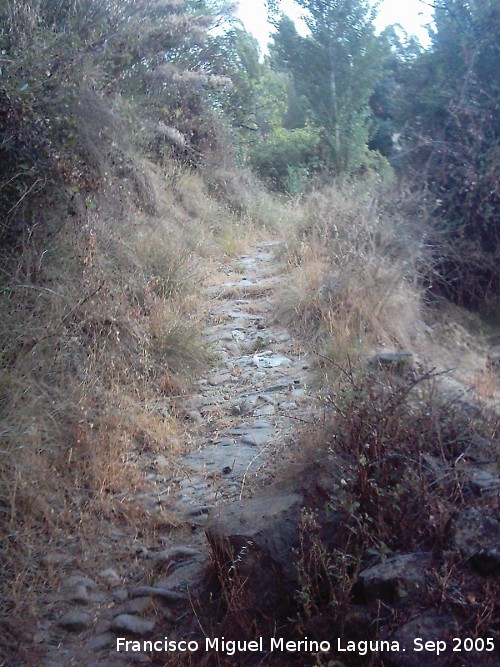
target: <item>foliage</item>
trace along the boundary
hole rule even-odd
[[[158,136],[158,119],[161,129],[173,124],[172,132],[162,133],[185,153],[205,151],[214,145],[214,124],[211,120],[208,90],[228,83],[203,70],[202,47],[210,28],[231,16],[225,2],[196,2],[192,0],[169,0],[159,3],[125,1],[116,3],[105,0],[84,0],[66,5],[52,0],[44,2],[13,0],[3,4],[0,13],[0,38],[2,45],[2,78],[0,84],[0,130],[2,138],[0,154],[4,168],[2,183],[2,204],[3,234],[14,240],[19,233],[19,227],[27,224],[34,196],[54,184],[62,194],[61,184],[69,187],[71,194],[97,187],[110,168],[120,169],[126,149],[126,132],[118,109],[125,95],[131,105],[141,109],[141,117],[132,120],[149,128],[152,136]]]
[[[232,85],[219,94],[222,109],[232,128],[232,143],[238,149],[240,164],[247,164],[273,189],[291,193],[301,189],[302,181],[307,180],[317,143],[313,128],[301,128],[299,132],[286,130],[285,120],[288,113],[288,99],[290,91],[290,79],[286,74],[274,71],[268,64],[260,62],[258,45],[255,39],[241,29],[234,29],[225,35],[216,37],[211,42],[211,53],[219,56],[215,58],[216,66],[221,74],[230,78]]]
[[[290,129],[279,127],[262,138],[261,142],[250,152],[250,163],[260,176],[275,189],[298,195],[320,166],[318,155],[318,150],[320,139],[318,130],[311,126],[302,128]]]
[[[445,293],[464,305],[495,307],[500,289],[500,273],[498,269],[500,246],[500,126],[498,120],[498,106],[500,102],[500,47],[498,41],[497,28],[500,17],[500,5],[497,0],[481,2],[465,2],[461,0],[449,0],[436,8],[436,29],[431,50],[420,55],[408,68],[401,121],[406,124],[405,138],[406,145],[400,165],[414,173],[417,179],[425,184],[436,200],[435,218],[446,243],[438,251],[442,256],[440,269],[443,275],[441,286]]]
[[[387,158],[397,158],[397,138],[401,131],[401,109],[406,88],[408,72],[412,63],[423,53],[424,49],[416,39],[408,36],[399,26],[389,26],[380,34],[380,39],[385,42],[386,56],[382,64],[382,73],[370,99],[370,106],[372,113],[369,147],[374,151],[378,151]]]
[[[303,635],[320,639],[325,636],[341,637],[344,642],[357,637],[362,627],[363,639],[390,636],[411,609],[437,607],[454,615],[460,626],[494,633],[495,584],[478,587],[474,612],[466,597],[472,579],[468,567],[449,538],[451,521],[458,508],[468,507],[471,502],[480,504],[491,511],[495,498],[476,500],[456,467],[456,460],[475,445],[479,431],[490,443],[485,451],[494,445],[499,423],[485,414],[472,418],[455,399],[439,399],[439,374],[428,372],[403,379],[336,365],[337,380],[326,387],[324,399],[332,411],[332,433],[327,451],[323,451],[322,468],[329,466],[333,477],[340,480],[340,488],[331,496],[330,509],[333,515],[340,511],[343,515],[335,541],[322,525],[319,511],[304,513],[297,562],[301,586],[297,596],[299,625]],[[400,587],[400,600],[376,599],[369,605],[362,595],[359,574],[361,570],[401,553],[425,553],[431,556],[433,573],[417,600]],[[356,665],[372,664],[373,656],[353,657]],[[385,613],[380,615],[381,603]]]
[[[369,136],[370,114],[369,100],[381,75],[381,66],[384,56],[383,44],[375,36],[373,23],[374,13],[366,1],[354,0],[301,0],[297,3],[307,11],[305,20],[311,32],[310,36],[300,37],[290,19],[281,17],[271,50],[271,60],[274,66],[290,72],[299,96],[307,102],[308,115],[321,132],[324,158],[332,166],[336,173],[355,173],[364,163]]]

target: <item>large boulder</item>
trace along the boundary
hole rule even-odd
[[[231,502],[219,508],[211,517],[206,533],[211,546],[218,575],[224,585],[241,586],[246,608],[261,611],[276,611],[291,600],[297,584],[294,551],[299,545],[299,524],[304,498],[300,493],[271,489],[266,493],[255,498]]]
[[[255,492],[254,497],[230,501],[214,509],[209,517],[206,532],[212,551],[212,557],[218,577],[226,594],[232,590],[244,597],[245,609],[256,612],[271,612],[278,616],[288,614],[299,586],[298,574],[299,546],[309,549],[316,538],[328,549],[340,548],[345,515],[331,507],[331,501],[338,488],[338,476],[328,470],[326,466],[314,464],[304,466],[301,461],[287,466],[286,479]],[[312,533],[304,520],[306,516],[312,517],[314,526]]]
[[[386,651],[382,652],[383,664],[389,667],[420,667],[424,665],[431,667],[445,667],[461,663],[454,661],[452,650],[454,645],[452,639],[460,636],[459,629],[454,619],[446,614],[431,609],[423,611],[398,628],[390,639],[394,641],[398,641],[400,651]]]

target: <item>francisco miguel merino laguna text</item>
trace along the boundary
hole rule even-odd
[[[309,640],[306,636],[303,640],[289,641],[279,638],[271,638],[268,646],[264,646],[264,641],[262,637],[256,640],[249,641],[237,640],[227,640],[223,638],[207,638],[203,641],[191,640],[169,640],[167,636],[158,640],[128,640],[124,638],[116,638],[116,651],[121,652],[168,652],[193,653],[200,650],[221,652],[231,656],[237,653],[274,651],[285,652],[308,652],[313,654],[322,653],[328,653],[333,650],[340,652],[356,652],[360,655],[366,655],[370,652],[389,651],[399,652],[400,648],[398,641],[375,640],[371,641],[349,641],[345,644],[339,639],[333,642]]]

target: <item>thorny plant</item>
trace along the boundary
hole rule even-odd
[[[339,636],[343,636],[343,625],[351,600],[352,583],[359,571],[360,561],[359,551],[350,539],[343,550],[329,549],[322,539],[320,521],[316,512],[304,508],[299,526],[299,534],[300,544],[297,555],[298,582],[299,586],[296,598],[299,606],[298,619],[302,630],[319,615],[324,607],[328,607],[339,630]]]

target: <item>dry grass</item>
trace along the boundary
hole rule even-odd
[[[213,258],[241,252],[254,232],[222,199],[214,199],[199,173],[167,161],[161,168],[129,154],[120,155],[115,174],[111,169],[99,188],[86,195],[76,194],[69,211],[60,203],[40,210],[38,222],[29,227],[17,246],[1,256],[0,299],[4,323],[0,332],[0,433],[2,456],[0,464],[0,515],[2,616],[11,620],[1,630],[0,655],[30,653],[30,626],[36,628],[39,605],[51,576],[40,557],[55,549],[91,564],[108,548],[107,536],[112,525],[131,533],[154,531],[160,526],[175,525],[176,517],[136,501],[137,492],[155,495],[154,483],[146,475],[158,453],[173,461],[169,474],[177,474],[176,460],[188,440],[171,400],[185,392],[192,377],[212,358],[201,337],[208,306],[201,294]],[[100,165],[103,175],[110,165]]]
[[[433,576],[427,582],[428,589],[410,609],[436,606],[455,617],[460,628],[472,636],[495,635],[494,608],[499,586],[494,576],[484,579],[478,577],[450,539],[452,520],[460,510],[476,506],[488,515],[496,505],[495,494],[478,496],[471,492],[465,470],[458,471],[455,462],[464,457],[479,456],[478,447],[482,446],[492,459],[498,458],[498,419],[487,411],[469,411],[455,400],[440,397],[436,375],[426,373],[407,380],[343,369],[341,376],[325,395],[325,403],[331,410],[331,438],[323,437],[322,466],[329,466],[341,482],[330,502],[331,510],[341,512],[344,517],[338,534],[342,536],[339,550],[325,545],[315,514],[304,516],[298,566],[302,577],[298,600],[304,635],[310,636],[329,627],[329,635],[349,637],[349,633],[360,629],[352,621],[359,612],[356,601],[359,570],[394,554],[407,553],[428,553],[433,561]],[[398,615],[398,604],[386,605],[383,622],[371,610],[373,630],[387,637],[406,615]],[[318,459],[317,436],[307,450]],[[474,592],[474,606],[469,599],[472,588]],[[345,621],[351,617],[351,627]],[[302,445],[307,446],[308,435]]]
[[[312,193],[295,211],[296,224],[293,234],[289,234],[285,251],[291,278],[281,294],[278,316],[287,324],[315,341],[325,353],[343,362],[347,357],[355,358],[364,351],[383,346],[415,350],[425,329],[422,319],[422,292],[419,286],[419,269],[422,259],[422,247],[419,241],[401,221],[382,213],[374,200],[351,187],[333,186],[324,190]]]
[[[169,396],[184,392],[190,377],[205,365],[210,355],[201,340],[205,304],[200,297],[204,276],[202,255],[218,245],[210,228],[221,206],[199,196],[189,175],[182,177],[141,161],[127,176],[109,180],[100,191],[89,194],[78,210],[77,219],[62,208],[40,210],[40,221],[27,230],[17,246],[1,256],[0,298],[2,313],[0,337],[0,434],[2,455],[0,465],[0,537],[3,547],[0,558],[2,615],[22,618],[38,598],[45,582],[33,553],[42,554],[49,543],[58,542],[65,551],[71,531],[85,537],[87,551],[97,549],[111,522],[145,528],[149,520],[147,510],[130,501],[137,490],[147,491],[146,464],[156,452],[176,458],[185,440],[183,429],[170,406]],[[181,178],[177,190],[171,188]]]
[[[325,414],[317,429],[305,428],[300,445],[305,469],[313,462],[335,482],[328,502],[322,493],[315,497],[312,484],[310,489],[298,528],[299,545],[294,554],[297,576],[295,610],[255,613],[254,582],[246,580],[239,568],[240,553],[228,564],[215,543],[210,546],[220,587],[220,618],[212,630],[205,619],[204,629],[210,637],[218,631],[249,639],[271,636],[279,628],[278,635],[295,641],[339,638],[344,645],[351,640],[386,639],[422,610],[437,610],[453,619],[465,637],[496,637],[495,608],[499,595],[496,575],[479,575],[453,542],[453,522],[458,512],[474,506],[487,517],[496,511],[496,494],[478,496],[470,489],[465,472],[457,469],[456,462],[475,452],[479,442],[489,457],[498,457],[498,420],[487,413],[471,412],[455,401],[440,398],[436,376],[431,372],[405,379],[345,368],[325,393]],[[364,598],[359,572],[400,554],[426,555],[432,565],[422,589],[406,592],[404,581],[393,599],[378,593]],[[321,663],[309,654],[273,656],[272,665],[379,665],[379,656],[336,653],[336,639],[330,654],[322,656]],[[464,665],[475,665],[484,656],[466,655]],[[484,664],[496,664],[494,656],[485,656]],[[219,664],[233,664],[222,655]]]
[[[218,257],[222,254],[228,257],[233,258],[244,252],[249,243],[266,233],[267,227],[276,229],[276,221],[282,213],[282,207],[274,204],[271,196],[252,180],[250,192],[246,175],[228,171],[226,176],[230,181],[230,187],[215,186],[213,181],[218,179],[218,170],[191,171],[176,166],[170,177],[170,185],[175,196],[175,201],[185,214],[184,226],[198,240],[194,247],[198,255]],[[237,191],[245,201],[240,206],[236,205],[234,198]],[[268,211],[268,216],[264,216],[264,211]]]
[[[172,467],[187,438],[173,411],[171,398],[184,392],[191,378],[211,357],[200,339],[208,302],[200,297],[210,258],[238,254],[253,233],[251,225],[271,226],[278,210],[250,176],[218,172],[214,165],[198,171],[176,162],[164,152],[159,165],[143,158],[149,118],[141,104],[97,93],[98,85],[70,93],[62,113],[71,116],[71,136],[63,136],[55,156],[62,164],[57,183],[15,203],[7,231],[2,227],[0,240],[11,244],[0,249],[0,453],[0,588],[2,615],[11,616],[22,637],[47,578],[39,557],[56,543],[63,552],[69,548],[71,532],[78,535],[88,553],[96,552],[111,523],[127,526],[132,534],[161,519],[160,512],[152,519],[139,501],[130,503],[136,490],[148,491],[147,467],[157,452],[171,457]],[[7,633],[0,629],[0,655],[7,649]],[[93,72],[87,68],[78,78],[93,82]],[[206,174],[212,173],[220,186],[218,192]],[[29,141],[26,156],[37,151]]]
[[[485,370],[478,374],[473,380],[476,391],[481,398],[490,400],[494,399],[499,389],[499,381],[495,372],[490,370]]]

